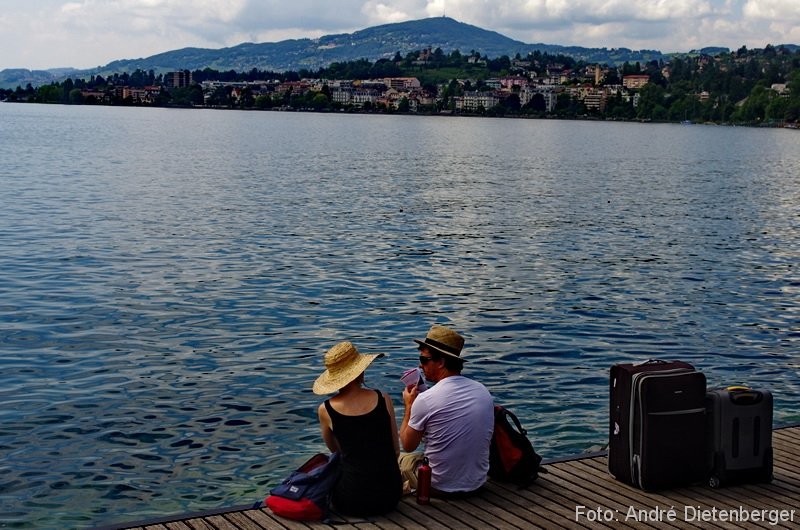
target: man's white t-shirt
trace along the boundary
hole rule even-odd
[[[494,424],[493,398],[486,388],[480,383],[459,375],[448,377],[436,383],[433,387],[419,395],[412,404],[409,425],[413,429],[424,433],[425,453],[432,469],[432,486],[443,492],[472,491],[483,485],[486,480],[489,466],[489,450]]]

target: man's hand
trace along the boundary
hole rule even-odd
[[[406,386],[403,392],[403,399],[406,410],[410,410],[410,408],[416,398],[419,394],[417,384]]]
[[[399,431],[400,443],[401,447],[406,451],[410,452],[416,449],[421,441],[424,433],[416,430],[408,426],[411,410],[411,406],[419,394],[417,384],[406,386],[403,392],[403,399],[405,408],[403,417]]]

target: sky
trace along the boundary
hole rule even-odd
[[[800,0],[377,0],[0,0],[0,68],[48,69],[61,67],[92,68],[119,59],[135,59],[186,47],[221,48],[248,42],[274,42],[294,38],[314,38],[329,34],[350,33],[371,26],[444,15],[524,42],[591,47],[650,49],[666,52],[679,52],[711,46],[762,48],[768,44],[800,44]]]

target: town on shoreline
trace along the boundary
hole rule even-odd
[[[374,62],[364,60],[336,63],[314,72],[216,71],[211,69],[174,71],[160,73],[140,71],[64,81],[43,86],[0,90],[0,101],[40,103],[312,111],[361,112],[512,117],[601,119],[796,127],[800,121],[800,53],[769,46],[759,50],[741,49],[713,56],[701,54],[675,56],[669,60],[612,66],[592,64],[566,56],[536,52],[523,57],[489,59],[474,52],[467,55],[428,49]]]

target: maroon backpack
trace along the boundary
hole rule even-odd
[[[495,417],[493,434],[491,439],[489,476],[497,480],[514,483],[520,487],[527,487],[538,478],[542,457],[536,453],[527,435],[527,431],[523,429],[519,420],[512,412],[499,405],[495,405],[494,410]]]

